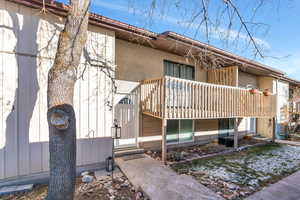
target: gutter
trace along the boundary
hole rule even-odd
[[[115,20],[99,15],[95,13],[90,13],[89,22],[91,24],[109,29],[114,30],[122,31],[132,33],[136,35],[145,37],[152,40],[156,39],[157,35],[156,33],[128,24]],[[69,5],[59,2],[52,0],[45,0],[45,6],[47,10],[48,11],[52,13],[61,17],[66,17],[68,12],[70,8]],[[4,0],[10,2],[11,2],[28,7],[38,9],[42,9],[43,7],[43,1],[41,0]]]

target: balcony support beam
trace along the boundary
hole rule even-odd
[[[234,121],[234,149],[238,149],[238,118],[235,118]]]
[[[272,141],[274,144],[276,137],[276,126],[277,124],[275,116],[273,119],[272,117],[272,123],[273,127],[272,134]]]
[[[168,120],[164,119],[162,121],[162,161],[165,166],[167,163],[167,140],[166,142],[167,138],[166,139],[167,131],[167,121]]]

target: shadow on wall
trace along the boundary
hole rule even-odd
[[[19,148],[20,146],[29,147],[29,134],[30,122],[37,99],[39,88],[37,76],[37,57],[32,57],[24,56],[20,54],[15,54],[16,66],[3,66],[3,78],[4,84],[17,80],[15,92],[13,101],[10,99],[3,103],[8,107],[2,109],[5,109],[10,112],[7,116],[6,120],[5,141],[4,146],[0,151],[0,155],[2,158],[2,163],[0,167],[4,177],[14,176],[18,171],[18,174],[26,173],[25,171],[29,170],[29,166],[26,166],[30,159],[28,151],[28,148]],[[14,52],[23,53],[37,54],[38,50],[37,38],[38,26],[38,19],[27,16],[24,16],[22,24],[19,20],[19,18],[16,13],[10,12],[9,13],[13,27],[4,27],[12,32],[16,40],[15,46],[13,50]],[[13,74],[8,72],[6,74],[6,68],[16,68],[17,74]],[[2,94],[5,100],[5,92],[13,92],[5,90],[7,89],[2,84]],[[4,55],[2,59],[6,59]]]
[[[1,75],[0,92],[2,100],[2,104],[0,108],[2,111],[2,119],[0,115],[2,125],[2,129],[0,133],[0,181],[25,175],[49,171],[49,165],[48,128],[46,119],[46,99],[41,100],[41,90],[44,94],[47,87],[41,82],[41,68],[48,69],[53,60],[49,59],[42,62],[37,56],[43,51],[53,51],[52,40],[60,29],[55,20],[50,22],[54,27],[54,36],[50,35],[48,43],[49,47],[39,47],[40,43],[43,38],[39,35],[41,21],[39,16],[27,15],[19,15],[13,11],[2,10],[7,24],[0,24],[0,29],[4,30],[1,34],[6,34],[5,38],[10,40],[4,41],[5,47],[3,47],[11,53],[0,53],[3,61],[0,66],[4,70]],[[108,137],[104,138],[87,138],[77,139],[77,165],[82,166],[88,164],[93,164],[99,162],[100,158],[104,161],[107,156],[111,155],[112,140]],[[46,83],[47,76],[42,80]],[[41,116],[45,117],[45,119],[41,119]]]

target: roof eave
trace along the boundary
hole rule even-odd
[[[268,66],[233,54],[220,49],[190,38],[173,32],[166,32],[159,34],[159,35],[155,33],[142,28],[131,25],[115,20],[99,15],[95,13],[90,13],[90,24],[96,25],[111,30],[121,33],[131,34],[135,36],[144,38],[148,40],[155,40],[160,37],[164,37],[168,39],[176,40],[188,45],[202,49],[209,50],[217,55],[225,57],[241,63],[270,73],[270,76],[272,76],[300,85],[300,81],[294,80],[286,77],[284,72],[280,71]],[[52,0],[46,0],[45,5],[47,10],[59,16],[66,16],[69,9],[69,5]],[[43,0],[5,0],[11,2],[37,9],[41,9],[43,6]]]
[[[224,56],[230,58],[234,60],[250,66],[253,67],[267,71],[268,71],[277,76],[285,76],[285,72],[275,69],[266,65],[261,64],[251,60],[244,58],[241,57],[225,51],[223,50],[209,45],[192,39],[185,36],[183,36],[173,32],[165,32],[159,35],[161,35],[162,36],[166,38],[166,37],[183,42],[193,47],[197,47],[202,49],[210,51],[218,55]]]

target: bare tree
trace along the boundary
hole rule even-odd
[[[74,197],[76,173],[76,122],[73,104],[74,85],[77,79],[77,72],[81,57],[87,38],[88,18],[89,16],[88,11],[90,3],[90,0],[70,0],[70,6],[64,27],[59,36],[57,51],[54,63],[48,74],[48,89],[47,93],[48,103],[48,110],[49,138],[50,164],[50,175],[48,196],[47,199],[52,200],[70,200]]]
[[[195,39],[199,39],[199,38],[209,44],[213,41],[223,42],[226,46],[230,46],[231,51],[247,51],[247,53],[252,53],[254,58],[259,58],[270,57],[265,55],[268,47],[267,43],[257,36],[264,36],[268,33],[270,26],[264,22],[260,22],[258,16],[259,14],[268,10],[276,10],[276,6],[279,6],[280,0],[265,1],[265,0],[242,1],[226,0],[192,0],[187,3],[183,0],[150,0],[143,3],[145,10],[134,9],[138,15],[144,15],[147,22],[145,22],[145,26],[150,26],[154,24],[154,21],[164,20],[177,26],[181,27],[181,32],[184,34],[189,33],[190,36]],[[128,0],[131,7],[135,7],[137,3],[141,4],[141,2],[136,0]]]

